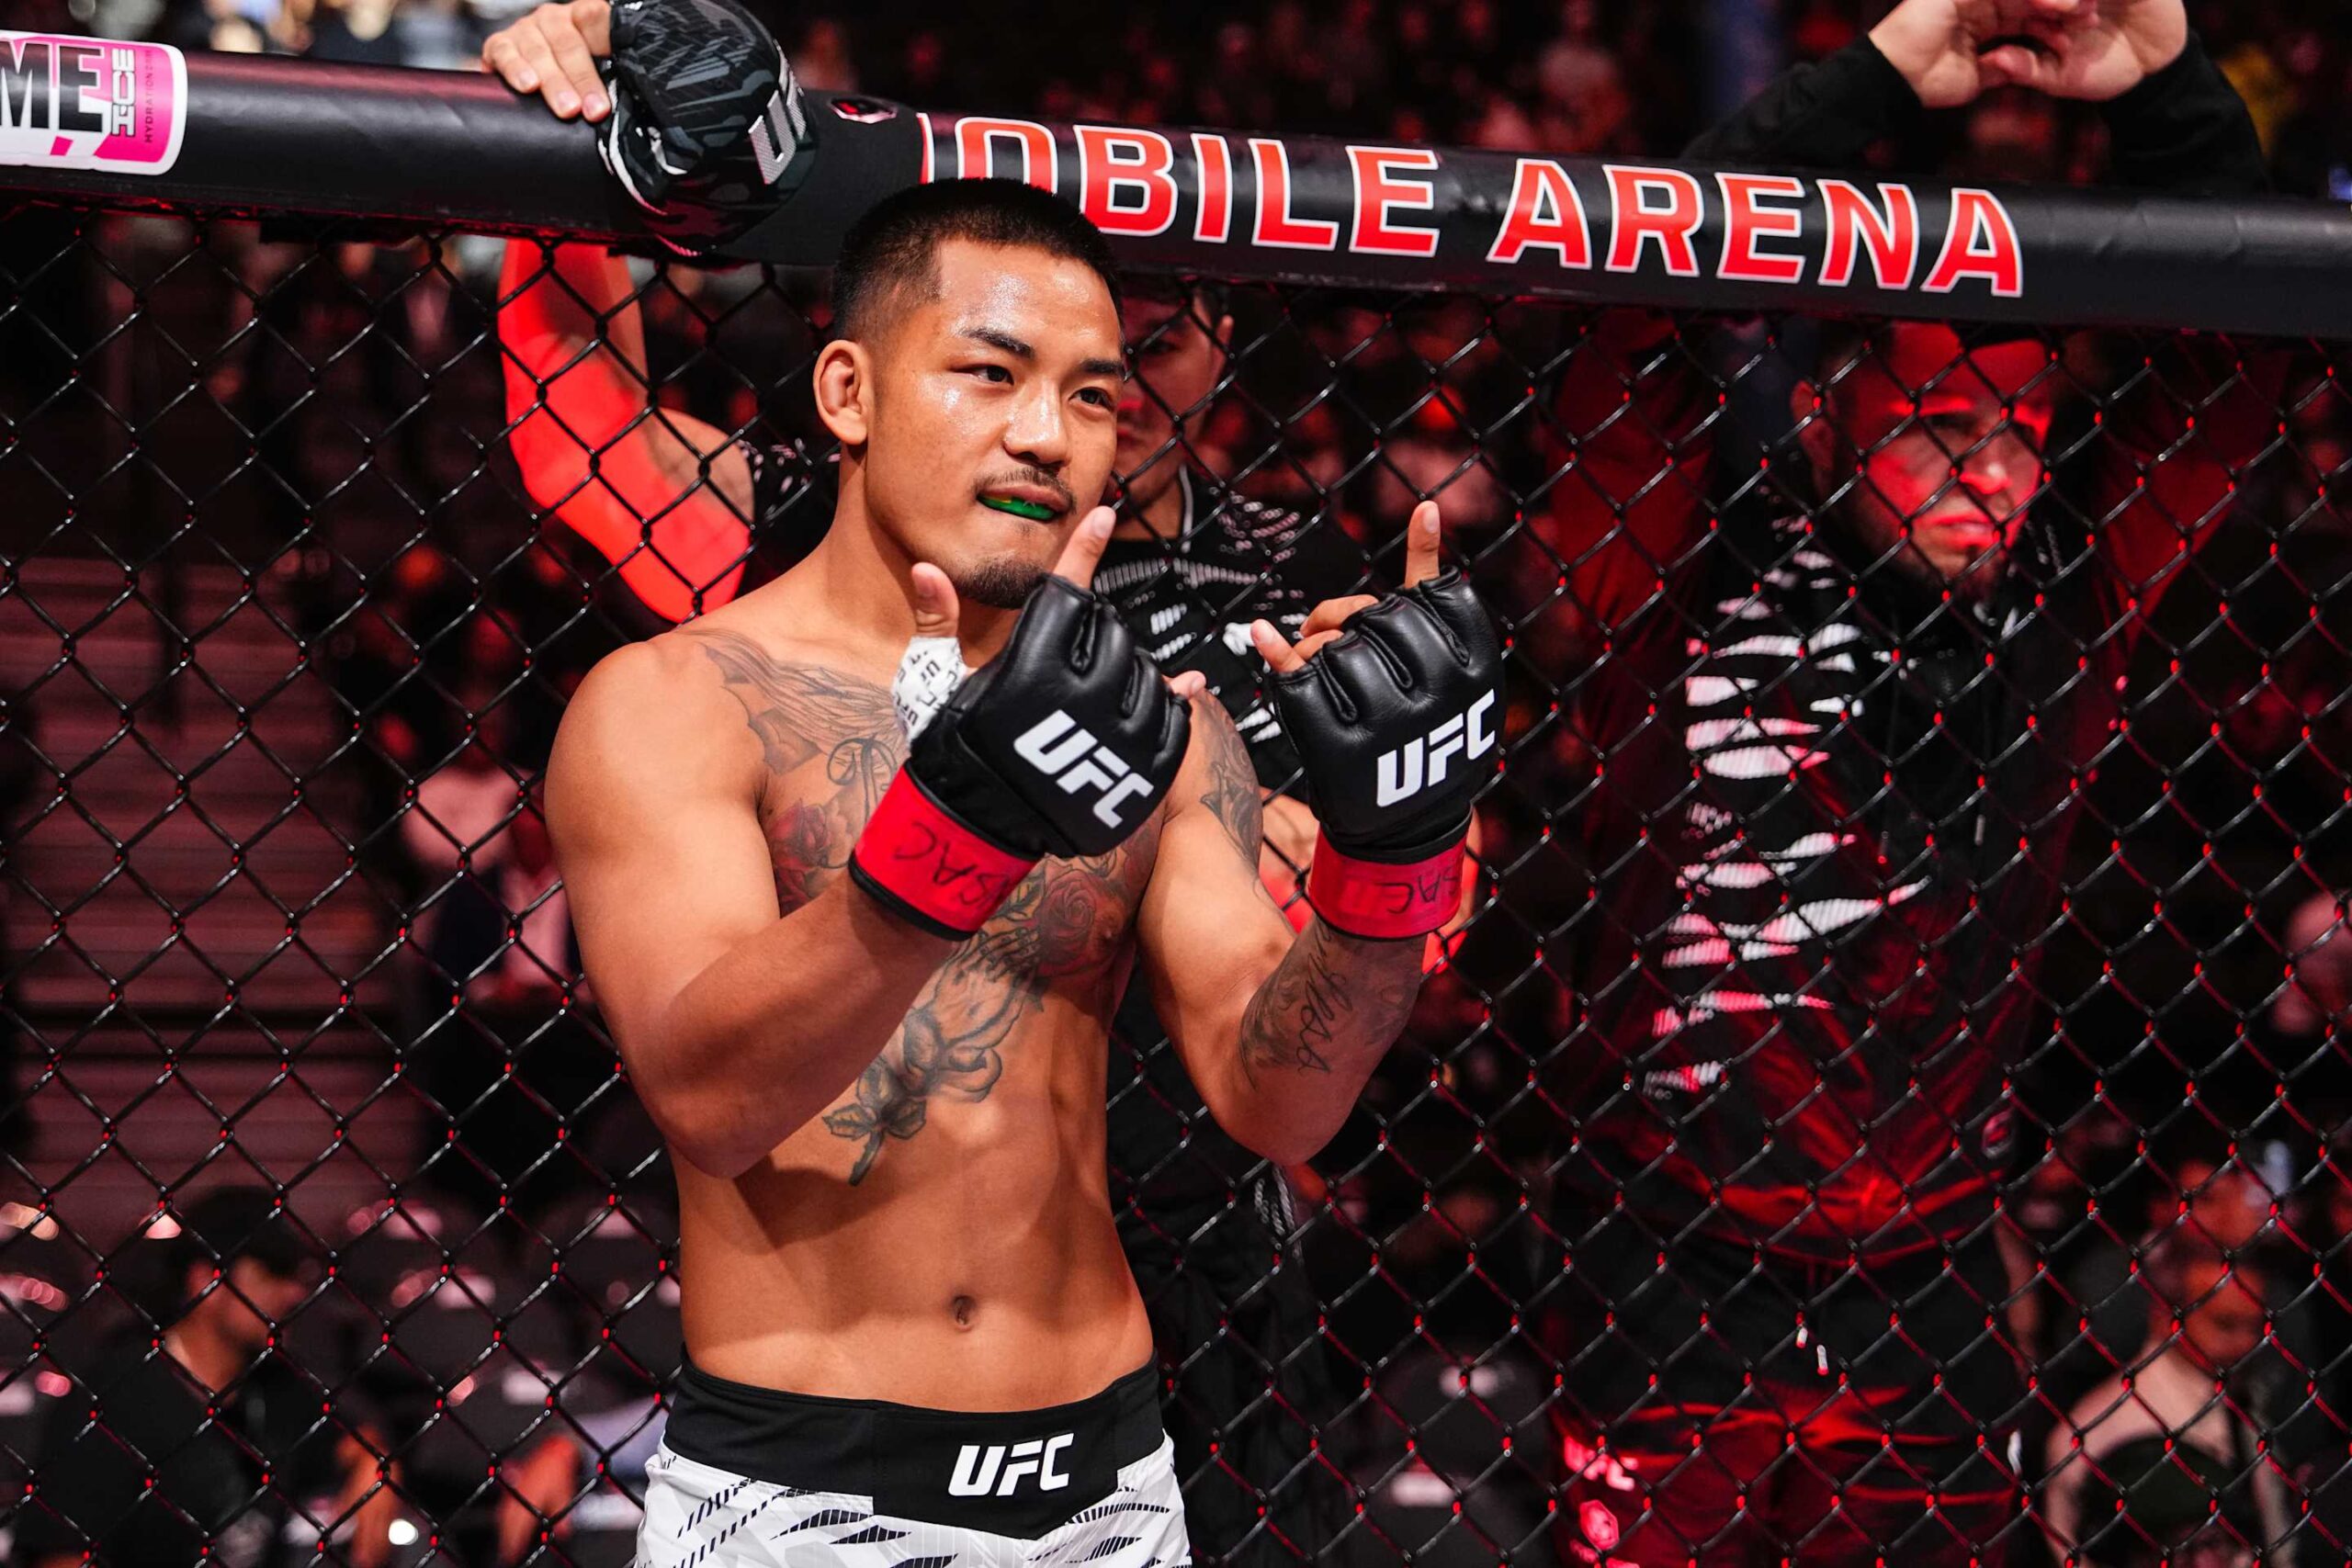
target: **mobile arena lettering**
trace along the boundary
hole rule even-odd
[[[729,260],[825,267],[854,221],[883,194],[922,180],[989,174],[1049,185],[1102,225],[1126,267],[1297,287],[1476,292],[1571,302],[1740,314],[1792,311],[1977,322],[2204,330],[2326,341],[2351,338],[2352,209],[2339,203],[2228,202],[2158,192],[1948,186],[1934,180],[1713,168],[1268,136],[1256,129],[1160,129],[938,115],[870,97],[809,93],[820,148],[796,193],[718,254]],[[0,31],[8,119],[0,128],[0,182],[28,192],[144,201],[149,175],[224,206],[627,243],[649,243],[632,205],[616,197],[585,133],[479,73],[338,67]],[[74,114],[122,122],[119,49],[131,50],[134,141],[54,125],[59,43],[67,47]],[[321,123],[348,128],[349,135],[319,139]]]
[[[1426,148],[1343,143],[1344,179],[1335,166],[1310,183],[1295,146],[1278,138],[1078,124],[1062,135],[1041,122],[1005,118],[917,114],[922,139],[922,179],[1013,177],[1065,196],[1114,239],[1152,240],[1177,231],[1198,243],[1415,260],[1436,257],[1453,231],[1436,215],[1453,212],[1453,227],[1475,222],[1482,262],[1515,271],[1639,273],[1750,284],[1951,293],[1970,285],[2004,299],[2023,295],[2026,273],[2018,224],[2002,197],[1991,190],[1960,186],[1928,203],[1907,183],[1725,172],[1712,175],[1628,162],[1577,165],[1533,155],[1513,159],[1509,196],[1500,205],[1461,199],[1444,153]]]

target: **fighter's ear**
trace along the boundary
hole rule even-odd
[[[816,359],[812,378],[817,413],[831,434],[845,446],[861,446],[866,442],[872,426],[873,360],[864,345],[850,340],[837,339],[826,344]]]

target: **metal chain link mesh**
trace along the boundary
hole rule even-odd
[[[1261,523],[1295,511],[1377,578],[1395,572],[1404,514],[1427,495],[1510,637],[1506,773],[1481,811],[1477,896],[1351,1125],[1309,1170],[1270,1171],[1219,1143],[1161,1041],[1125,1027],[1113,1045],[1114,1201],[1158,1328],[1199,1555],[1213,1561],[1703,1561],[2033,1560],[2053,1530],[2103,1562],[2343,1560],[2347,1551],[2343,1045],[2352,785],[2342,482],[2352,416],[2325,348],[2154,333],[1954,334],[1944,328],[1596,313],[1462,297],[1209,288],[1160,313],[1136,349],[1148,446]],[[667,1166],[581,981],[535,789],[565,696],[601,655],[662,626],[647,583],[734,592],[804,551],[827,516],[806,379],[823,326],[821,278],[638,265],[629,298],[655,420],[715,426],[803,477],[735,559],[670,549],[655,518],[602,554],[571,525],[616,496],[601,435],[572,474],[516,470],[496,242],[327,234],[24,206],[0,219],[0,493],[8,497],[0,615],[10,1173],[0,1259],[0,1447],[17,1552],[93,1528],[61,1467],[107,1468],[226,1562],[256,1562],[268,1537],[335,1561],[623,1562],[679,1339]],[[253,1294],[269,1353],[187,1431],[107,1390],[162,1356],[192,1288]],[[205,1193],[260,1190],[317,1262],[284,1300],[198,1217]],[[1201,393],[1158,397],[1151,343],[1191,321],[1227,345]],[[239,1506],[199,1517],[176,1500],[189,1467],[227,1466]],[[1981,520],[2030,497],[2032,522],[2004,546]],[[2007,573],[1951,564],[2006,547]]]

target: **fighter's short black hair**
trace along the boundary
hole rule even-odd
[[[1037,187],[1013,180],[954,180],[913,186],[880,200],[854,223],[845,237],[832,276],[834,330],[843,338],[860,338],[876,326],[876,314],[911,289],[934,296],[938,286],[934,256],[940,245],[956,239],[989,246],[1030,248],[1085,265],[1101,276],[1115,304],[1119,296],[1114,260],[1102,232],[1069,204]]]

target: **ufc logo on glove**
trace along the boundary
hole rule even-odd
[[[909,760],[877,805],[851,858],[852,879],[893,910],[940,935],[960,940],[977,931],[1042,857],[1085,858],[1109,853],[1159,805],[1178,774],[1190,738],[1190,715],[1104,599],[1061,578],[1048,576],[1031,594],[1002,651],[978,671],[967,672],[953,639],[916,638],[893,688],[893,700],[910,736]]]
[[[1153,783],[1125,761],[1058,708],[1025,731],[1014,743],[1015,753],[1072,795],[1090,787],[1103,793],[1092,807],[1092,814],[1108,828],[1123,827],[1119,809],[1130,797],[1154,794]]]
[[[1441,928],[1461,905],[1465,840],[1475,798],[1499,764],[1499,736],[1493,724],[1499,695],[1499,650],[1484,610],[1457,570],[1430,575],[1347,617],[1340,635],[1309,661],[1276,675],[1272,685],[1283,728],[1296,741],[1321,829],[1306,879],[1308,898],[1319,919],[1343,934],[1372,940],[1415,940]]]
[[[1444,782],[1452,759],[1458,753],[1465,761],[1482,757],[1495,745],[1496,736],[1484,723],[1497,694],[1487,691],[1464,713],[1446,719],[1423,738],[1417,738],[1402,747],[1382,753],[1377,761],[1375,805],[1386,807]]]

